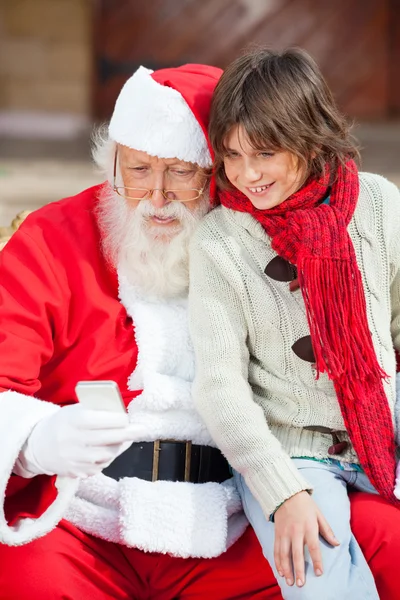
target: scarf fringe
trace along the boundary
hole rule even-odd
[[[381,495],[393,503],[400,505],[393,495],[396,466],[392,416],[383,386],[383,380],[388,377],[377,361],[369,328],[360,272],[354,259],[323,259],[310,256],[298,261],[298,277],[304,300],[316,362],[317,374],[326,373],[334,384],[346,428],[361,463],[371,482]],[[375,457],[386,457],[382,462],[371,459],[371,448]]]
[[[325,259],[308,257],[298,262],[298,277],[306,308],[317,368],[317,374],[326,372],[331,379],[345,386],[350,378],[362,381],[376,377],[376,381],[388,377],[378,363],[369,330],[361,277],[358,266],[348,259]]]

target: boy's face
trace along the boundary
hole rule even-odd
[[[266,146],[265,150],[257,150],[252,148],[241,125],[233,127],[226,139],[226,154],[224,158],[224,167],[227,178],[233,186],[246,195],[255,207],[261,210],[269,209],[279,205],[303,185],[305,177],[304,169],[300,168],[298,158],[293,154],[287,151],[274,151]]]

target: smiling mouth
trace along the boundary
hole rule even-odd
[[[257,194],[265,192],[268,189],[273,185],[273,183],[265,185],[254,187],[248,187],[247,189],[253,194]]]

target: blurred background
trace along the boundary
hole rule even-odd
[[[7,225],[16,213],[76,193],[100,180],[90,163],[90,133],[94,124],[105,121],[110,117],[116,97],[124,82],[140,64],[153,68],[178,65],[187,62],[202,62],[224,67],[250,44],[265,44],[278,49],[293,45],[304,47],[316,59],[329,83],[341,108],[356,121],[355,133],[362,146],[363,168],[386,176],[400,185],[400,0],[0,0],[0,225]]]

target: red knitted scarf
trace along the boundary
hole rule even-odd
[[[321,200],[327,194],[330,177],[329,169],[319,180],[310,180],[298,191],[281,204],[268,210],[257,210],[245,195],[236,190],[222,192],[220,197],[222,205],[235,210],[249,213],[262,224],[271,239],[272,248],[283,258],[297,266],[298,278],[304,300],[314,353],[316,358],[317,375],[326,372],[334,384],[346,429],[362,466],[370,480],[380,494],[393,503],[397,502],[393,494],[396,467],[393,423],[382,380],[386,376],[377,361],[367,320],[365,296],[353,246],[347,227],[354,212],[359,194],[359,180],[356,164],[350,160],[345,168],[339,167],[330,194],[330,204],[322,204]]]

